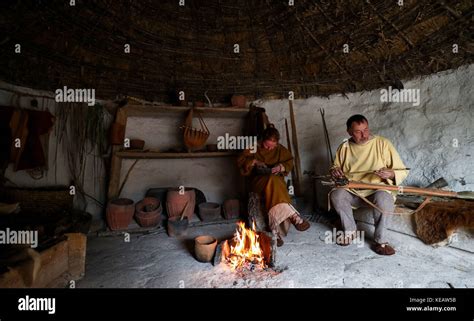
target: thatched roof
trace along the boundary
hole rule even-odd
[[[185,90],[189,100],[204,100],[203,94],[206,90],[213,101],[222,101],[234,93],[245,94],[251,98],[270,97],[286,97],[288,91],[293,90],[297,97],[350,92],[378,88],[397,83],[399,79],[428,74],[472,63],[474,50],[472,16],[474,7],[471,0],[451,1],[404,0],[401,7],[395,1],[373,0],[341,0],[309,1],[295,0],[295,6],[289,6],[288,1],[226,0],[187,0],[181,8],[178,0],[162,1],[75,0],[76,6],[70,6],[68,1],[39,1],[0,1],[0,79],[13,83],[40,89],[54,90],[65,85],[78,88],[96,88],[97,98],[114,98],[118,95],[128,95],[150,100],[168,101],[177,90]],[[21,55],[14,52],[16,43],[21,44]],[[124,44],[130,44],[130,53],[124,53]],[[459,45],[459,53],[453,53],[453,44]],[[234,44],[239,44],[240,53],[234,53]],[[344,44],[348,44],[349,52],[343,53]]]

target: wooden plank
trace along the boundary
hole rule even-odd
[[[160,117],[167,114],[172,115],[180,114],[184,117],[190,108],[186,107],[170,106],[155,106],[133,105],[128,104],[124,108],[125,112],[126,110],[127,117],[145,117],[149,118]],[[242,118],[248,115],[249,109],[245,108],[233,108],[235,107],[223,108],[195,107],[194,111],[199,111],[203,116],[210,117]]]
[[[109,182],[108,195],[109,200],[114,198],[118,196],[119,189],[120,183],[120,176],[122,163],[122,159],[115,154],[123,147],[119,145],[112,145],[112,154],[110,174]],[[127,117],[127,113],[124,106],[117,111],[116,122],[124,126],[125,130],[126,130]]]
[[[236,156],[239,154],[233,151],[231,152],[227,151],[223,152],[205,152],[183,153],[171,153],[149,152],[144,152],[136,151],[138,152],[126,151],[120,151],[115,153],[116,156],[120,158],[135,159],[165,159],[188,158],[202,158],[221,157]]]
[[[69,267],[68,271],[71,276],[72,280],[77,280],[83,277],[85,273],[86,252],[87,236],[81,233],[67,233],[68,253],[69,257],[68,261]]]
[[[45,250],[40,253],[41,257],[41,267],[38,273],[38,276],[32,287],[37,288],[43,288],[48,286],[48,284],[59,277],[64,273],[68,271],[69,266],[68,257],[69,259],[68,250],[68,246],[67,239]]]
[[[0,288],[5,287],[15,287],[15,283],[19,287],[30,287],[36,281],[41,265],[41,256],[35,249],[29,248],[23,248],[18,250],[14,255],[9,257],[1,262],[9,268],[9,271],[0,277]]]

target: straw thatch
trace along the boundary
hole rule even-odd
[[[395,1],[373,0],[343,0],[307,1],[295,0],[295,6],[289,6],[288,1],[226,0],[187,0],[181,8],[178,0],[162,1],[105,0],[75,1],[76,6],[70,6],[70,1],[3,1],[0,5],[0,78],[9,82],[40,89],[54,90],[63,86],[79,88],[95,88],[98,98],[115,98],[119,95],[128,95],[148,100],[171,101],[178,90],[183,90],[190,101],[203,100],[205,90],[213,102],[224,101],[233,93],[244,94],[250,98],[271,97],[286,97],[289,90],[294,91],[296,97],[342,93],[378,88],[389,85],[400,85],[399,80],[432,73],[472,63],[474,49],[472,16],[474,7],[471,0],[455,1],[404,0],[401,7]],[[21,44],[21,54],[15,54],[16,43]],[[234,53],[234,44],[239,44],[240,53]],[[453,44],[458,44],[459,52],[453,53]],[[130,44],[130,53],[125,52],[125,44]],[[343,52],[344,44],[348,45],[349,53]]]

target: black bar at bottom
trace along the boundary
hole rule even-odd
[[[470,320],[474,320],[474,298],[472,289],[201,289],[1,289],[0,294],[0,321],[21,320],[218,320],[366,320]],[[52,302],[44,299],[55,298],[54,314]],[[32,311],[33,307],[39,310]]]

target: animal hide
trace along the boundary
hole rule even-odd
[[[465,228],[474,229],[474,201],[456,200],[452,201],[444,202],[433,202],[428,204],[421,210],[415,214],[416,233],[421,240],[427,244],[436,244],[442,242],[447,244],[455,232],[459,228]]]

